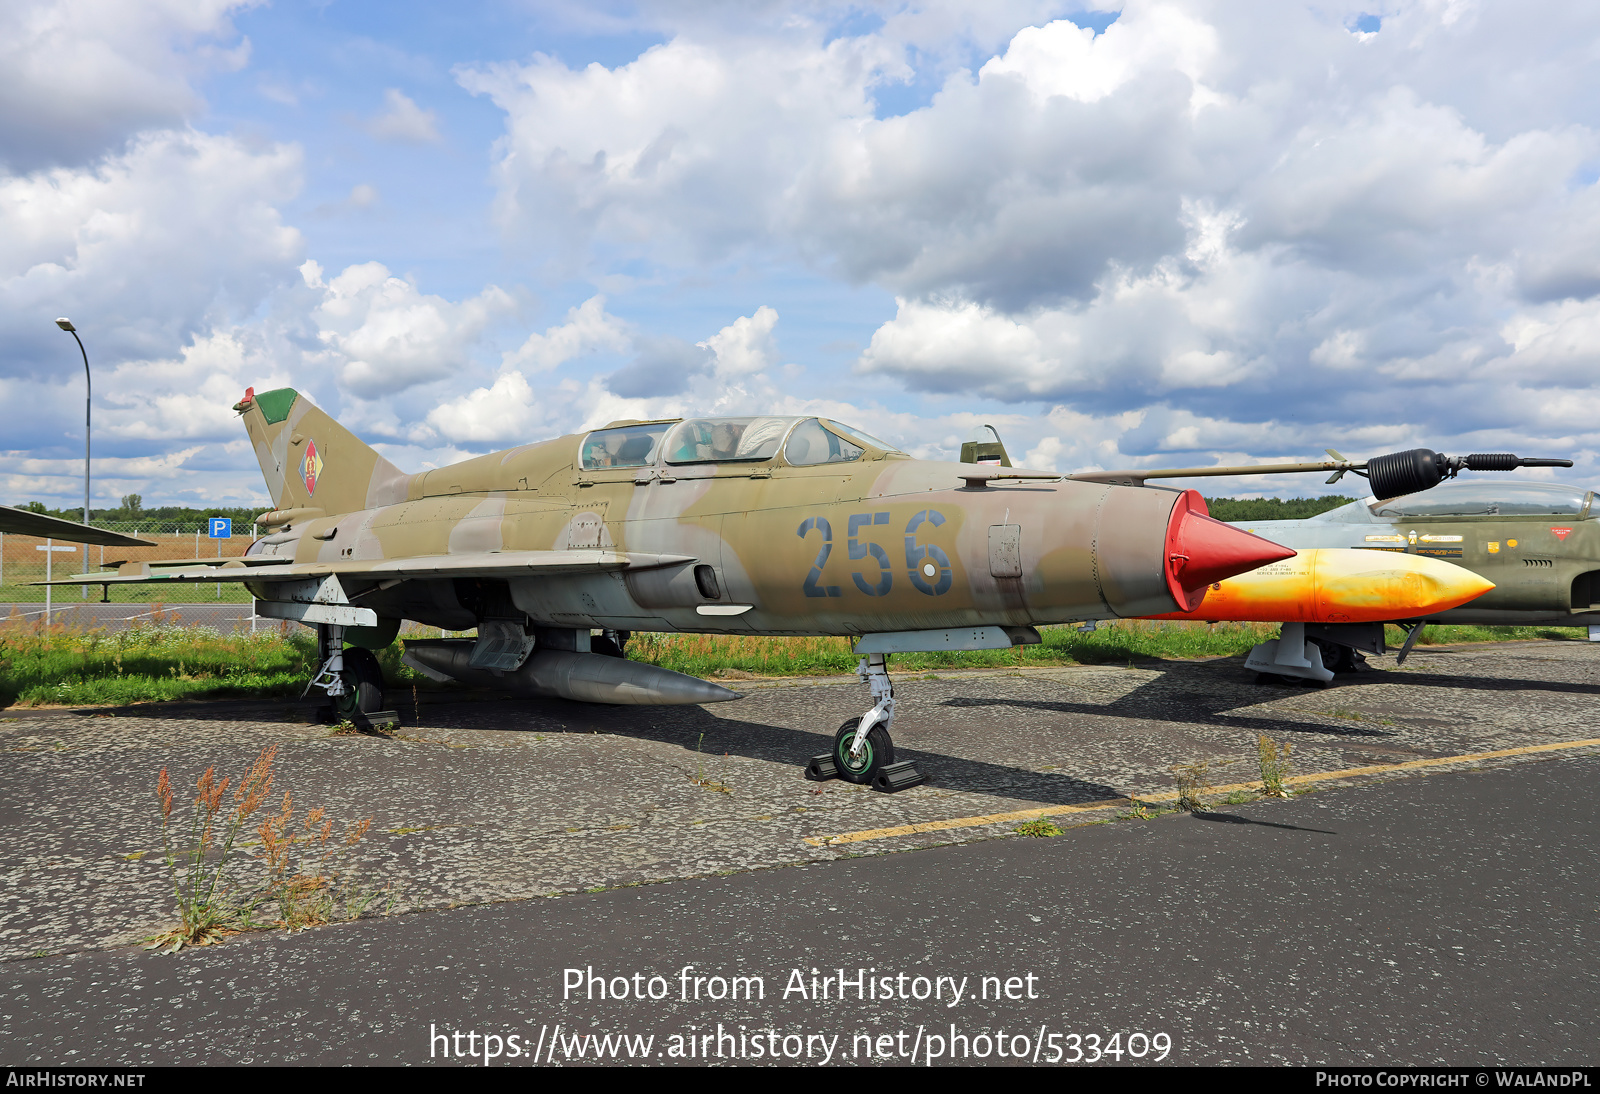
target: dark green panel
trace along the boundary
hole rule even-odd
[[[345,645],[374,650],[381,650],[392,644],[397,636],[401,620],[397,618],[380,617],[377,627],[363,627],[359,626],[347,627],[344,632]]]
[[[278,424],[286,419],[297,397],[297,392],[290,388],[282,388],[258,394],[254,400],[268,424]]]

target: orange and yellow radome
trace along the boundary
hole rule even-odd
[[[1172,613],[1148,618],[1223,621],[1346,623],[1405,619],[1455,608],[1494,588],[1494,584],[1474,572],[1438,559],[1392,551],[1344,549],[1311,549],[1298,551],[1295,557],[1213,584],[1197,611]]]

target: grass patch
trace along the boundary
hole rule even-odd
[[[314,667],[315,645],[311,632],[302,628],[230,634],[199,626],[156,625],[112,632],[73,630],[0,621],[0,705],[40,706],[53,705],[84,706],[187,699],[252,698],[291,698],[299,696]],[[410,682],[415,675],[399,663],[399,648],[392,647],[378,654],[388,679]]]
[[[1074,626],[1041,627],[1042,644],[997,650],[896,654],[892,663],[894,670],[927,674],[937,669],[1039,667],[1072,664],[1124,663],[1144,658],[1188,658],[1242,654],[1257,643],[1277,634],[1277,625],[1241,623],[1206,624],[1177,621],[1120,620],[1083,633]],[[700,677],[731,670],[762,676],[843,674],[854,671],[858,659],[851,651],[852,640],[840,637],[773,638],[756,636],[636,633],[627,650],[629,658]]]
[[[1587,625],[1580,627],[1448,625],[1428,625],[1418,638],[1415,646],[1530,640],[1587,641]],[[1406,633],[1399,626],[1390,625],[1385,628],[1387,644],[1392,651],[1399,648],[1405,641]]]
[[[310,630],[287,624],[256,632],[222,633],[210,628],[157,623],[121,631],[73,629],[59,624],[49,627],[15,617],[0,620],[0,706],[91,706],[188,699],[297,698],[313,670],[314,641]],[[1046,667],[1074,664],[1130,664],[1137,659],[1175,659],[1237,655],[1278,632],[1274,624],[1119,620],[1085,633],[1074,626],[1041,627],[1042,644],[998,650],[895,655],[893,669],[936,678],[935,670]],[[640,633],[627,645],[628,658],[700,677],[819,676],[852,673],[857,661],[848,638]],[[1438,627],[1427,627],[1418,644],[1545,639],[1574,640],[1570,629],[1543,627]],[[397,700],[406,688],[437,692],[442,686],[401,665],[398,643],[377,654]],[[1398,647],[1404,634],[1391,627],[1388,641]],[[437,635],[437,631],[420,630],[417,637]]]

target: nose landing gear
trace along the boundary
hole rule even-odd
[[[855,671],[869,686],[876,703],[862,716],[845,722],[836,733],[831,752],[812,758],[806,769],[807,778],[817,781],[838,778],[886,792],[893,792],[920,784],[927,779],[910,761],[896,763],[889,731],[894,716],[895,702],[892,683],[886,671],[887,654],[876,653],[863,656]]]

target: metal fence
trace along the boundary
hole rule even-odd
[[[235,524],[236,535],[225,539],[210,539],[205,525],[140,522],[93,521],[92,526],[151,541],[154,547],[105,547],[46,543],[46,539],[12,533],[0,534],[0,601],[19,603],[44,602],[45,589],[27,583],[44,580],[48,571],[56,579],[84,571],[86,549],[89,572],[94,572],[125,561],[150,561],[170,559],[224,559],[242,556],[253,540],[253,526]],[[201,602],[249,603],[251,596],[238,584],[200,585],[164,585],[157,587],[147,586],[113,587],[109,595],[114,602],[147,603],[159,598],[169,602]],[[102,589],[97,587],[80,592],[77,588],[56,588],[52,598],[63,603],[101,597]]]

